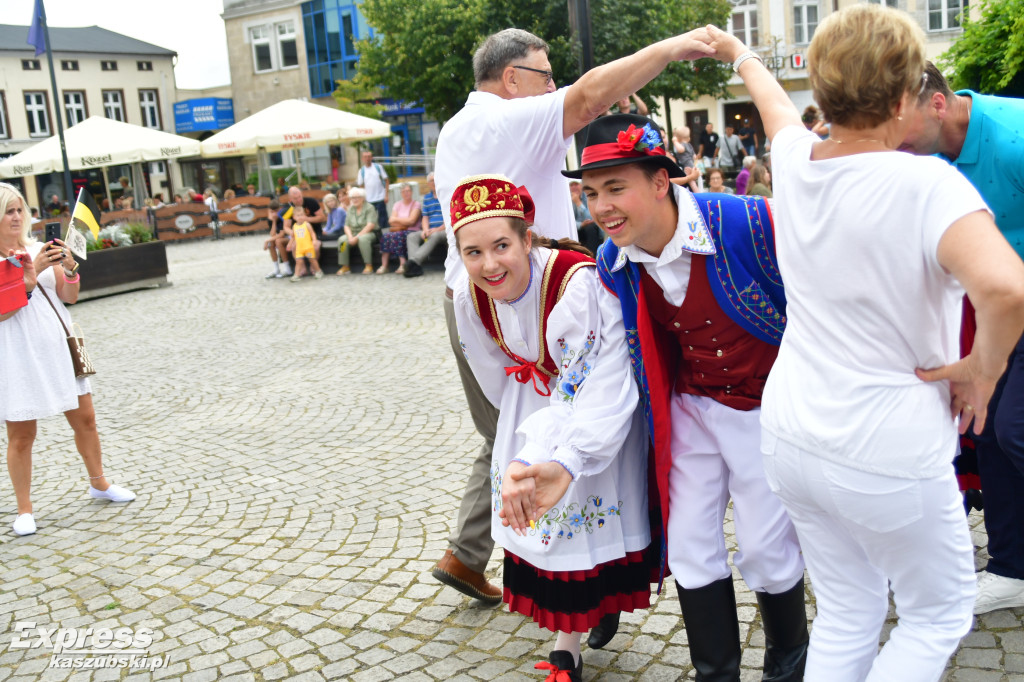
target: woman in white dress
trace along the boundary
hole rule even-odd
[[[64,331],[57,316],[70,328],[71,318],[63,304],[75,302],[78,298],[80,277],[77,273],[77,264],[62,242],[42,244],[33,240],[23,197],[14,186],[0,182],[0,258],[21,255],[28,305],[0,317],[0,417],[6,421],[8,469],[15,492],[18,514],[12,529],[20,536],[37,532],[30,495],[33,445],[36,437],[36,420],[63,412],[74,432],[77,447],[86,467],[90,484],[88,490],[91,497],[125,503],[135,498],[134,493],[108,482],[103,474],[101,450],[88,378],[76,379]]]
[[[582,680],[581,635],[608,614],[649,607],[650,570],[645,557],[650,538],[646,489],[646,445],[619,307],[615,299],[600,286],[591,257],[575,242],[537,245],[527,228],[534,208],[528,194],[502,175],[465,178],[452,196],[452,224],[468,278],[455,288],[454,301],[461,341],[471,368],[488,398],[500,411],[492,465],[492,535],[505,548],[504,597],[510,609],[532,617],[539,625],[559,633],[550,659],[535,666],[552,672],[550,679]]]

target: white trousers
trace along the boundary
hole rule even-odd
[[[733,502],[733,520],[738,547],[732,561],[751,590],[777,594],[792,588],[803,575],[804,567],[795,531],[780,501],[770,490],[766,482],[760,454],[760,410],[742,411],[727,407],[707,397],[675,393],[671,403],[672,431],[672,466],[669,478],[668,563],[676,581],[686,589],[698,588],[731,576],[723,525],[730,496]]]
[[[934,682],[940,678],[948,659],[971,626],[976,587],[971,539],[952,465],[947,475],[929,479],[906,479],[874,474],[832,463],[766,433],[763,437],[764,464],[769,484],[784,502],[799,535],[817,604],[804,679],[808,682]],[[879,654],[879,635],[888,611],[888,591],[891,584],[899,621]]]

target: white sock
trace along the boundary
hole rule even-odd
[[[581,643],[582,633],[566,633],[559,631],[557,635],[554,650],[558,650],[569,651],[573,656],[575,666],[579,664],[581,653]]]
[[[274,260],[273,263],[274,270],[275,274],[280,272],[278,260]]]

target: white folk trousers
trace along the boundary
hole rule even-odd
[[[930,479],[904,479],[869,473],[830,462],[765,433],[763,437],[764,465],[770,487],[780,496],[799,535],[817,604],[804,679],[808,682],[934,682],[940,678],[948,659],[971,626],[976,588],[971,537],[951,463],[948,474]],[[879,635],[888,611],[888,592],[891,585],[899,622],[879,654]]]
[[[672,466],[669,479],[668,564],[676,581],[686,589],[698,588],[731,576],[723,525],[729,499],[733,500],[733,521],[738,547],[732,561],[751,590],[777,594],[792,588],[803,575],[804,567],[796,534],[779,499],[771,492],[766,482],[760,454],[760,410],[741,411],[723,405],[707,397],[675,393],[671,403],[672,429]]]

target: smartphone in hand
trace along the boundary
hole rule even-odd
[[[55,239],[61,239],[61,222],[48,222],[45,226],[45,231],[44,242],[53,243]]]

